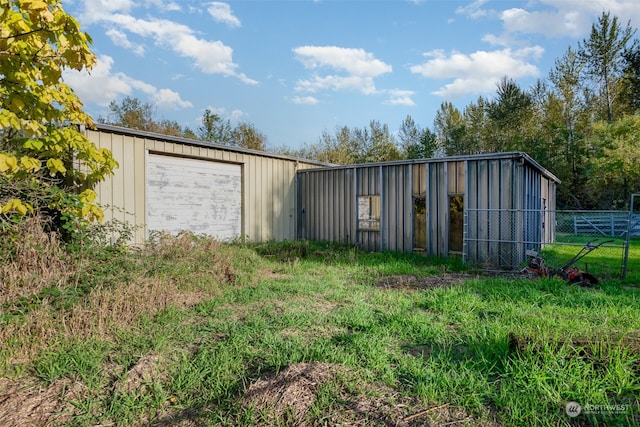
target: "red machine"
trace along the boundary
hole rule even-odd
[[[592,286],[598,284],[598,279],[588,272],[587,264],[585,262],[585,271],[583,271],[573,265],[583,258],[589,253],[603,245],[612,241],[612,239],[598,243],[588,242],[574,257],[561,267],[555,269],[547,266],[545,260],[540,256],[538,252],[531,250],[527,250],[526,253],[528,259],[527,264],[526,271],[535,273],[543,277],[559,277],[572,284],[579,284],[585,286]]]

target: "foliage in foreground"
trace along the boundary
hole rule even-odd
[[[0,227],[3,231],[31,213],[52,218],[50,225],[72,237],[78,225],[87,225],[90,221],[102,219],[103,211],[94,201],[96,194],[89,188],[111,174],[118,165],[109,150],[98,148],[81,133],[78,126],[93,126],[91,118],[83,112],[82,103],[72,89],[62,81],[62,72],[66,69],[82,70],[92,68],[96,59],[90,48],[91,38],[81,30],[79,23],[65,12],[59,0],[33,1],[3,0],[0,4]]]
[[[295,412],[255,404],[247,393],[274,375],[316,362],[326,371],[313,377],[327,380],[315,386],[314,402],[305,416],[310,426],[345,418],[375,426],[375,405],[369,405],[369,414],[354,412],[350,402],[358,395],[393,409],[398,425],[422,425],[430,414],[427,409],[449,408],[463,414],[461,420],[470,425],[567,425],[578,422],[602,425],[639,425],[640,365],[640,290],[636,287],[640,246],[634,241],[632,275],[627,282],[608,280],[595,290],[568,285],[559,281],[475,276],[463,271],[462,266],[413,254],[363,253],[353,248],[314,242],[226,244],[186,234],[175,237],[159,235],[143,250],[130,252],[117,247],[86,247],[72,251],[40,236],[35,228],[26,231],[36,240],[2,259],[1,327],[0,385],[7,383],[49,389],[60,387],[72,391],[73,406],[61,406],[57,421],[71,425],[170,425],[183,421],[199,425],[284,425],[296,423]],[[586,405],[618,405],[619,412],[584,413],[573,419],[566,416],[565,405],[571,401]]]

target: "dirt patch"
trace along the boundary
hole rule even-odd
[[[156,355],[147,355],[140,358],[136,364],[126,373],[121,380],[115,382],[113,389],[116,391],[124,393],[132,393],[141,394],[147,391],[147,385],[160,378],[162,376],[160,366],[162,360],[160,356]]]
[[[389,387],[382,385],[359,384],[357,393],[345,384],[345,378],[350,378],[352,382],[355,375],[342,365],[313,362],[292,365],[278,374],[267,375],[252,383],[240,401],[242,408],[252,408],[254,413],[260,417],[257,425],[262,426],[279,425],[305,427],[316,426],[396,426],[400,427],[421,426],[469,425],[478,426],[498,426],[491,421],[482,421],[470,415],[460,408],[456,408],[448,404],[425,408],[416,400],[404,397]],[[335,394],[330,405],[325,400],[322,407],[314,407],[323,387],[329,384]]]
[[[432,289],[458,285],[467,280],[477,279],[480,276],[466,273],[444,273],[446,274],[418,278],[414,276],[404,276],[402,275],[385,277],[373,285],[381,288],[388,289],[417,290],[426,289]]]
[[[43,385],[34,379],[23,379],[18,381],[0,378],[0,424],[4,427],[28,427],[58,425],[70,422],[73,418],[75,409],[71,402],[83,399],[87,388],[80,382],[68,379],[58,380],[48,386]]]

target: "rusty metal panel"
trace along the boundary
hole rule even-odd
[[[155,154],[149,154],[147,158],[147,231],[160,230],[175,233],[186,230],[199,234],[206,234],[224,241],[236,239],[241,235],[242,177],[241,166],[232,164]]]

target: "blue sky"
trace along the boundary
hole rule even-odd
[[[629,19],[634,28],[640,27],[640,8],[635,0],[533,0],[527,1],[367,0],[245,0],[221,2],[178,0],[62,0],[66,11],[76,17],[91,36],[98,63],[90,72],[67,71],[63,77],[84,102],[86,111],[95,118],[108,116],[108,103],[130,96],[155,105],[157,118],[173,120],[196,130],[205,108],[232,122],[247,121],[267,136],[267,147],[296,147],[317,142],[323,131],[333,134],[338,127],[365,128],[372,119],[388,125],[394,133],[408,114],[419,126],[432,128],[434,117],[442,102],[449,101],[461,109],[480,96],[493,97],[498,80],[507,75],[524,88],[547,76],[557,58],[588,36],[592,25],[603,11],[609,11],[625,25]]]

